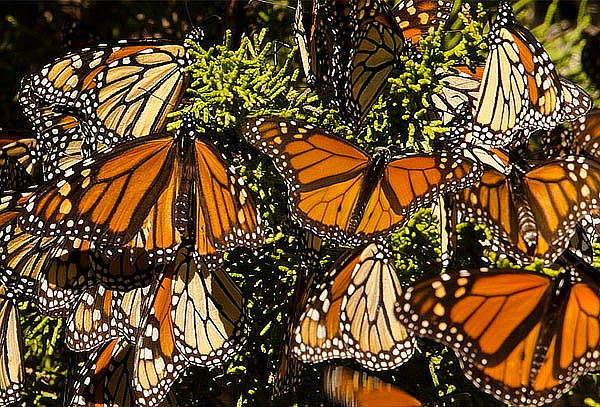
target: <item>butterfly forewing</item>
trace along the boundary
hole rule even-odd
[[[253,201],[242,179],[236,175],[233,168],[228,166],[224,156],[212,146],[197,139],[195,143],[196,171],[195,182],[197,187],[195,192],[197,215],[195,236],[198,253],[211,255],[243,245],[251,247],[264,244],[261,227],[261,221]]]

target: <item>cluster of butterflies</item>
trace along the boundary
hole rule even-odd
[[[245,140],[270,158],[288,186],[290,213],[302,260],[288,321],[289,329],[274,387],[277,394],[292,389],[300,364],[352,358],[366,371],[394,370],[413,356],[416,335],[448,345],[458,356],[465,374],[479,388],[506,403],[523,406],[549,404],[600,363],[600,276],[587,259],[600,217],[600,114],[590,111],[592,100],[580,87],[560,77],[540,43],[516,21],[510,2],[502,1],[487,38],[489,53],[484,67],[439,73],[445,89],[432,100],[435,111],[449,128],[437,151],[396,157],[385,147],[371,155],[336,135],[307,123],[276,117],[253,117],[241,129]],[[33,136],[3,134],[0,153],[0,267],[1,333],[0,403],[18,402],[24,378],[16,300],[31,299],[45,315],[66,318],[66,346],[75,352],[89,352],[66,384],[65,406],[173,406],[176,402],[169,389],[189,365],[207,367],[224,364],[245,344],[248,330],[242,293],[222,266],[223,253],[240,246],[257,247],[265,243],[260,217],[249,190],[222,153],[196,131],[192,110],[182,114],[179,128],[171,134],[164,131],[169,114],[180,108],[190,79],[187,45],[172,41],[146,39],[99,45],[65,55],[23,79],[19,101],[33,128]],[[349,120],[359,123],[386,88],[388,77],[401,68],[401,55],[420,56],[419,38],[445,24],[454,6],[454,0],[404,0],[391,10],[383,0],[315,1],[306,34],[302,0],[297,4],[295,34],[308,84],[318,91],[332,90],[334,106]],[[492,249],[522,264],[538,257],[561,267],[556,277],[519,269],[465,270],[421,282],[403,292],[387,239],[420,209],[434,204],[444,213],[442,252],[451,258],[459,217],[487,224],[493,237]],[[425,405],[405,391],[349,368],[327,366],[323,378],[329,398],[347,406]],[[321,239],[349,247],[324,274],[317,272]],[[530,134],[542,130],[548,159],[534,164],[522,158]],[[558,131],[559,124],[574,121],[573,130]]]

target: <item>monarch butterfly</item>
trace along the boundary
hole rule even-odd
[[[545,161],[529,169],[521,170],[516,166],[508,176],[491,169],[485,169],[478,186],[467,188],[454,196],[458,209],[468,217],[488,225],[500,252],[506,253],[520,262],[529,262],[531,257],[542,258],[552,263],[567,246],[576,229],[577,222],[594,214],[598,209],[600,193],[600,164],[593,160],[575,156]]]
[[[473,128],[473,135],[486,144],[494,146],[504,146],[512,142],[518,130],[552,129],[562,122],[572,121],[585,114],[591,107],[591,100],[588,94],[576,85],[559,77],[547,53],[531,33],[516,23],[511,4],[507,1],[501,1],[496,19],[488,36],[489,52],[483,74]]]
[[[402,389],[389,383],[385,382],[374,376],[342,366],[329,366],[324,367],[323,378],[323,384],[326,396],[335,403],[345,407],[422,407],[445,406],[449,400],[464,398],[465,394],[457,394],[441,397],[436,401],[423,403]]]
[[[299,254],[300,259],[299,264],[288,313],[285,335],[276,374],[273,383],[273,398],[291,391],[295,391],[302,366],[300,362],[292,356],[292,351],[294,336],[293,331],[299,320],[304,307],[308,299],[309,289],[314,282],[319,265],[319,259],[318,254],[321,248],[321,240],[310,232],[292,224],[283,229],[289,230],[290,235],[294,236],[294,245],[289,249]]]
[[[335,92],[334,102],[344,115],[356,121],[361,121],[387,84],[387,78],[398,63],[398,57],[404,46],[404,38],[388,7],[383,1],[375,0],[352,2],[341,1],[325,2],[314,1],[313,6],[310,35],[307,39],[302,18],[302,1],[299,0],[296,11],[295,36],[300,52],[302,64],[308,81],[311,86],[328,86]]]
[[[35,184],[39,181],[39,173],[35,165],[35,161],[32,152],[37,144],[36,140],[25,133],[20,131],[0,131],[0,190],[4,191],[11,190],[18,190],[23,189]]]
[[[192,250],[184,246],[178,253],[174,264],[168,268],[164,276],[156,284],[144,326],[139,332],[136,344],[133,385],[136,398],[140,404],[150,406],[160,403],[178,376],[190,363],[206,367],[222,364],[235,354],[245,342],[246,335],[241,293],[229,276],[221,269],[210,273],[205,265],[192,259]]]
[[[160,263],[172,261],[184,237],[193,235],[196,254],[213,258],[221,252],[241,245],[258,246],[263,242],[260,220],[253,202],[241,178],[237,177],[232,167],[227,168],[225,159],[215,147],[200,139],[192,128],[191,120],[188,116],[174,136],[159,134],[136,139],[73,166],[54,181],[42,187],[29,198],[18,223],[27,233],[50,236],[64,236],[92,241],[97,249],[111,256],[126,249],[145,250],[153,261]]]
[[[5,286],[0,286],[0,404],[5,405],[15,403],[21,399],[20,393],[23,388],[24,382],[24,368],[22,344],[22,337],[17,305],[13,300],[7,296],[7,290]]]
[[[448,153],[420,154],[392,159],[390,149],[381,149],[372,157],[346,141],[309,124],[277,118],[255,118],[246,122],[243,130],[245,138],[258,149],[273,159],[275,166],[283,175],[288,187],[291,213],[302,225],[321,237],[352,245],[367,243],[400,227],[418,209],[429,204],[441,193],[456,191],[475,182],[479,169],[477,163],[461,157],[451,157]]]
[[[131,386],[133,373],[134,347],[122,338],[116,338],[99,350],[92,353],[80,372],[69,380],[65,400],[65,406],[72,407],[84,407],[93,406],[98,407],[135,406],[135,400]],[[175,407],[177,403],[173,394],[169,393],[168,397],[161,403],[159,407]]]
[[[360,249],[348,250],[342,254],[311,293],[304,310],[294,331],[294,340],[292,351],[296,357],[304,362],[314,363],[335,358],[353,358],[368,370],[384,370],[394,368],[402,364],[413,355],[413,341],[393,313],[393,303],[402,291],[389,249],[381,243],[372,244]]]
[[[600,290],[597,271],[567,251],[562,261],[567,270],[554,279],[535,272],[509,269],[495,269],[465,270],[424,281],[407,290],[396,306],[397,315],[412,333],[449,345],[461,361],[464,373],[475,385],[503,402],[520,406],[541,405],[552,402],[570,389],[580,376],[591,370],[596,370],[600,359]]]

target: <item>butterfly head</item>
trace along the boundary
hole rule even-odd
[[[393,150],[396,146],[387,146],[385,147],[376,147],[373,154],[372,159],[373,165],[376,166],[380,164],[384,166],[388,164],[391,161],[394,154]]]

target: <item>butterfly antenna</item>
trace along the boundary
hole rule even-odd
[[[192,28],[192,32],[201,40],[204,36],[204,32],[194,25],[194,24],[189,7],[188,2],[188,0],[185,0],[184,4],[188,19]]]

